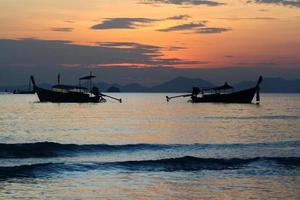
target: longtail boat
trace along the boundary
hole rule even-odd
[[[263,76],[260,76],[255,86],[254,87],[243,90],[238,91],[234,91],[234,88],[227,83],[227,82],[223,85],[218,87],[210,88],[205,88],[193,87],[192,93],[191,94],[187,94],[170,97],[166,96],[166,98],[168,102],[172,99],[180,97],[190,97],[190,102],[195,103],[210,103],[208,102],[215,103],[252,103],[254,97],[256,94],[256,100],[258,104],[260,101],[260,85],[263,80]]]
[[[92,79],[96,77],[91,74],[88,76],[86,76],[79,78],[79,86],[67,85],[60,84],[60,75],[58,75],[58,84],[53,86],[52,86],[51,90],[38,87],[33,76],[30,77],[33,85],[34,90],[37,94],[40,101],[41,102],[67,103],[93,103],[106,102],[105,96],[106,97],[119,101],[121,104],[122,100],[123,99],[118,99],[114,97],[101,93],[98,88],[94,86],[93,88],[92,83]],[[87,81],[89,85],[89,89],[81,86],[81,81],[84,81],[83,80]]]

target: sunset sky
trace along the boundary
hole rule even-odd
[[[0,0],[0,66],[53,66],[99,67],[110,66],[161,67],[202,68],[269,66],[295,68],[299,68],[300,64],[300,0],[140,0],[44,0]]]

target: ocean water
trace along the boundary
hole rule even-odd
[[[226,104],[191,104],[186,102],[187,99],[177,99],[167,103],[165,99],[166,94],[129,94],[121,93],[112,95],[123,98],[123,104],[112,101],[100,104],[66,104],[38,103],[36,95],[0,95],[0,199],[107,199],[136,200],[153,199],[157,200],[170,199],[300,199],[300,94],[262,94],[262,101],[260,105]]]

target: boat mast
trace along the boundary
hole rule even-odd
[[[92,87],[92,78],[90,78],[89,85],[89,91],[91,91]],[[92,72],[90,70],[90,77],[92,77]]]
[[[79,85],[81,88],[81,81],[84,80],[85,80],[85,83],[84,83],[89,91],[91,91],[93,86],[92,79],[93,78],[94,78],[96,77],[92,75],[92,73],[91,71],[89,76],[86,76],[79,78]]]
[[[256,103],[259,104],[260,102],[260,85],[263,80],[263,78],[264,77],[260,76],[257,82],[256,89]]]
[[[31,79],[29,79],[28,91],[31,91]]]
[[[60,85],[60,73],[58,73],[57,82],[58,85]]]

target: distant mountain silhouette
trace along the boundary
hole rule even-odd
[[[15,86],[0,86],[0,92],[7,90],[7,91],[12,92],[15,90],[26,90],[28,89],[28,85],[19,85]],[[40,86],[46,89],[50,89],[52,85],[51,84],[43,83],[44,84],[40,84]]]
[[[178,77],[171,80],[158,85],[152,87],[148,87],[138,84],[134,83],[126,85],[111,84],[104,82],[99,82],[95,84],[100,90],[104,92],[108,90],[109,88],[114,87],[119,88],[121,92],[190,92],[193,86],[202,87],[214,87],[214,84],[202,79],[195,79],[183,77]],[[288,80],[281,78],[265,78],[261,85],[261,92],[268,93],[300,93],[300,79],[292,80]],[[233,85],[237,91],[238,90],[248,88],[253,86],[256,84],[256,80],[254,81],[244,81]],[[16,89],[20,89],[27,88],[27,85],[20,86],[9,86],[11,87],[0,86],[0,91],[5,91],[5,89],[12,91]],[[41,84],[42,87],[46,88],[50,88],[52,84]]]
[[[116,84],[110,85],[106,83],[102,82],[100,82],[96,84],[102,91],[106,91],[109,88],[113,86],[118,88],[123,92],[190,92],[192,88],[192,87],[196,86],[203,87],[211,87],[215,86],[211,83],[205,80],[199,79],[193,79],[182,77],[178,77],[176,78],[161,84],[152,87],[148,87],[138,84],[135,83],[122,86]]]
[[[120,88],[118,89],[122,92],[149,92],[149,88],[135,83],[130,84],[122,86],[123,85],[115,84],[111,84],[103,82],[99,82],[95,84],[101,91],[106,91],[110,88],[113,87]]]
[[[149,92],[149,88],[145,86],[143,86],[139,84],[133,83],[134,84],[129,84],[121,87],[121,91],[128,92]]]
[[[120,88],[120,86],[116,84],[111,84],[104,82],[101,81],[101,82],[94,83],[96,84],[94,85],[100,89],[100,91],[106,91],[111,87],[113,86],[116,87]]]
[[[178,77],[169,81],[153,87],[150,90],[153,92],[186,92],[191,91],[192,87],[196,87],[194,86],[201,87],[211,87],[215,86],[211,83],[205,80],[199,79],[193,79],[182,77]]]
[[[121,92],[119,88],[115,86],[112,86],[110,87],[105,91],[111,93]]]

